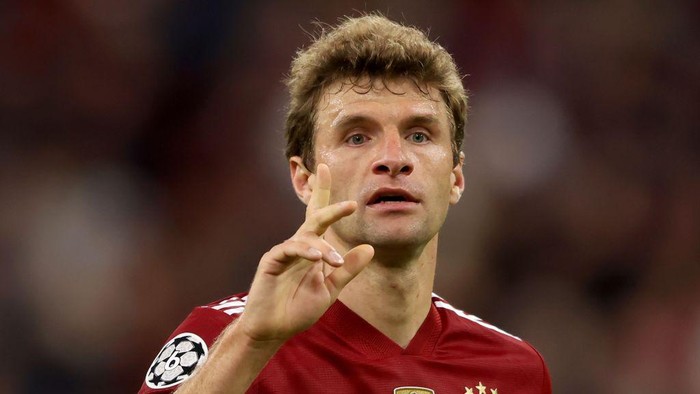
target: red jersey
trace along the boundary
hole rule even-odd
[[[309,393],[464,394],[551,394],[550,378],[543,360],[534,348],[522,340],[453,307],[437,296],[433,296],[429,314],[408,346],[404,350],[339,301],[335,302],[314,326],[288,340],[266,365],[247,392],[252,393]],[[194,310],[171,336],[150,367],[140,393],[167,393],[175,390],[177,385],[191,376],[195,368],[205,361],[210,347],[222,330],[244,311],[247,294],[239,294]]]

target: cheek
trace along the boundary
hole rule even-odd
[[[426,153],[430,160],[436,163],[443,163],[449,157],[451,163],[452,160],[452,154],[451,149],[447,149],[441,142],[440,144],[436,144],[431,146],[427,149]]]
[[[359,168],[359,164],[356,159],[346,157],[330,150],[319,150],[317,153],[317,160],[328,165],[331,173],[332,191],[332,200],[339,201],[348,197],[349,190],[352,188],[353,180],[360,173]]]
[[[335,155],[328,149],[322,147],[318,147],[317,150],[317,162],[321,162],[329,165],[331,168],[336,165],[339,160],[339,158]]]
[[[346,172],[348,167],[347,163],[349,160],[341,155],[335,153],[330,150],[320,150],[317,155],[318,162],[327,164],[331,172],[332,179],[333,185],[338,185],[336,182],[342,179],[348,175]]]
[[[432,179],[434,183],[435,191],[441,195],[449,196],[450,192],[452,189],[452,180],[454,176],[452,172],[453,168],[452,163],[453,159],[451,150],[447,150],[442,147],[436,147],[433,149],[428,150],[422,158],[422,162],[425,163],[425,170],[428,175],[428,179]]]
[[[450,150],[446,150],[441,146],[434,146],[422,152],[419,162],[424,163],[424,167],[431,173],[436,175],[439,174],[447,174],[452,172],[452,154]]]

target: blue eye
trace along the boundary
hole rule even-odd
[[[361,134],[355,134],[351,136],[350,136],[348,140],[348,142],[352,145],[360,145],[366,142],[367,142],[367,137]]]
[[[420,144],[428,141],[428,138],[426,134],[419,132],[415,132],[417,133],[412,133],[409,137],[411,142],[418,143]]]

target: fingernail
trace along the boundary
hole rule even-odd
[[[340,264],[344,263],[344,261],[342,257],[337,251],[333,250],[329,253],[329,257],[331,261],[335,263]]]

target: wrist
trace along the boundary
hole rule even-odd
[[[244,313],[229,327],[226,330],[222,336],[226,335],[226,338],[221,338],[225,341],[231,340],[240,346],[251,351],[274,354],[286,341],[286,339],[269,336],[258,335],[255,331],[248,326],[248,322]]]

